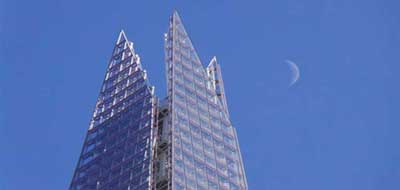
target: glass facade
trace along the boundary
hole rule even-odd
[[[153,129],[155,121],[156,101],[154,95],[153,88],[147,82],[146,72],[141,68],[139,56],[134,52],[132,43],[128,41],[123,31],[122,31],[119,36],[112,55],[101,90],[85,140],[83,147],[70,187],[71,190],[92,189],[110,190],[111,189],[139,190],[149,189],[151,182],[150,176],[151,172]]]
[[[168,117],[168,122],[171,133],[171,147],[172,151],[171,162],[171,167],[172,189],[180,190],[203,189],[239,190],[247,189],[246,181],[241,157],[235,130],[232,126],[230,121],[225,98],[220,70],[216,58],[213,58],[208,67],[204,68],[185,30],[182,22],[177,12],[170,17],[169,29],[165,37],[165,49],[168,90],[168,102],[170,113]]]
[[[133,43],[129,42],[123,31],[118,37],[95,108],[76,169],[69,190],[95,189],[101,190],[247,190],[247,184],[235,128],[231,125],[224,89],[220,66],[214,56],[207,66],[203,66],[197,54],[177,12],[170,17],[168,31],[165,35],[165,53],[167,88],[167,97],[160,101],[155,96],[153,87],[149,85],[146,72],[142,69],[139,56],[134,52]]]

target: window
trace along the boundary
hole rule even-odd
[[[212,142],[212,138],[211,134],[208,133],[203,131],[202,134],[203,139],[209,142]]]
[[[185,190],[185,187],[183,185],[176,181],[175,184],[176,189],[179,190]]]
[[[195,180],[191,179],[187,179],[186,183],[187,181],[187,189],[196,189],[196,184]]]
[[[190,122],[190,127],[192,134],[197,135],[195,136],[201,137],[201,131],[199,127],[191,123]]]
[[[175,165],[179,168],[183,169],[184,165],[182,160],[175,160]]]
[[[185,175],[179,171],[175,170],[175,178],[178,182],[179,180],[179,183],[185,183]]]
[[[198,172],[197,179],[198,183],[199,181],[199,185],[204,186],[202,187],[207,186],[207,178],[203,175],[205,174],[199,174]]]
[[[191,166],[187,165],[184,166],[186,166],[185,168],[185,172],[186,176],[190,178],[195,179],[195,168]]]
[[[208,182],[209,188],[211,190],[218,190],[218,185],[215,183],[210,181]]]
[[[225,165],[221,164],[217,164],[217,168],[219,172],[223,174],[228,175],[228,171]]]
[[[187,149],[185,150],[191,152],[192,150],[192,146],[190,142],[182,141],[182,145],[184,149]]]
[[[192,157],[190,152],[187,152],[183,151],[183,154],[182,154],[185,161],[186,162],[191,162],[189,163],[193,164],[193,157]]]
[[[93,132],[88,134],[87,140],[89,141],[90,140],[94,139],[97,135],[97,131],[95,131]]]
[[[219,161],[217,162],[224,163],[225,163],[225,156],[223,152],[217,151],[216,154],[216,159]]]
[[[224,142],[229,145],[234,147],[235,146],[235,142],[234,142],[233,138],[229,137],[224,135],[223,138]]]
[[[181,160],[182,158],[182,151],[179,147],[175,147],[175,158]]]
[[[214,152],[213,147],[207,144],[204,144],[204,151],[209,154],[209,155],[214,156]]]
[[[201,138],[193,136],[192,135],[192,140],[193,146],[198,147],[200,150],[202,147],[202,143],[203,145]]]
[[[216,166],[215,167],[216,164],[215,159],[207,155],[205,157],[206,163],[210,165],[211,167],[215,168]]]
[[[91,145],[87,145],[84,152],[87,153],[91,151],[95,148],[95,144],[89,144]]]
[[[204,128],[210,129],[210,126],[208,122],[208,119],[200,118],[200,125]]]
[[[232,148],[225,147],[225,153],[229,156],[234,157],[236,155],[236,151],[231,149]]]
[[[225,177],[219,176],[219,180],[220,184],[223,188],[229,188],[229,184],[227,179]]]

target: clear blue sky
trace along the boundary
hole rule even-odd
[[[399,80],[396,76],[400,69],[400,2],[393,0],[278,0],[244,1],[213,0],[207,1],[151,1],[117,0],[111,1],[47,0],[0,0],[0,190],[34,189],[47,190],[67,189],[79,154],[110,54],[120,29],[124,29],[129,39],[134,42],[136,50],[140,55],[159,96],[165,96],[165,81],[163,45],[163,33],[167,30],[168,18],[175,7],[179,12],[204,65],[216,54],[221,65],[232,119],[238,132],[250,190],[400,190],[400,163]],[[290,71],[286,63],[287,59],[297,63],[302,75],[297,83],[289,89]]]

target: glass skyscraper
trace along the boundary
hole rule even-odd
[[[156,109],[156,100],[153,88],[148,84],[146,72],[142,69],[139,56],[135,52],[133,48],[133,43],[129,42],[122,30],[119,36],[113,51],[101,89],[80,156],[70,187],[71,190],[90,189],[149,189],[151,180],[152,145],[154,137]]]
[[[121,32],[114,49],[84,144],[70,187],[71,190],[86,189],[151,190],[206,190],[243,190],[247,189],[246,179],[235,129],[230,122],[220,67],[215,57],[204,67],[196,52],[176,10],[169,20],[169,26],[165,38],[165,56],[167,80],[167,97],[160,100],[154,96],[154,88],[148,84],[146,72],[141,68],[139,56],[134,52],[132,43],[127,40],[125,34]]]

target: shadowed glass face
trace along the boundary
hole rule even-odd
[[[148,189],[150,180],[151,145],[153,116],[155,103],[153,93],[147,84],[145,73],[140,66],[139,57],[135,55],[131,44],[126,38],[122,31],[114,49],[110,62],[93,115],[77,168],[70,187],[71,190],[88,189]]]

